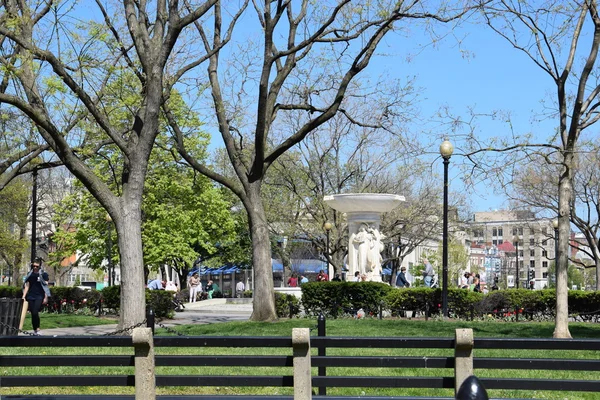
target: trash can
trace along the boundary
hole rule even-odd
[[[18,335],[22,308],[24,301],[20,298],[0,298],[0,336],[14,336]]]

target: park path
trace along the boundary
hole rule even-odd
[[[252,312],[252,302],[239,303],[230,301],[239,301],[241,300],[225,299],[215,299],[205,300],[193,303],[185,303],[185,311],[175,313],[174,319],[161,321],[162,325],[171,328],[181,325],[206,324],[248,320]],[[118,325],[114,324],[101,325],[80,327],[71,327],[47,329],[42,329],[42,336],[48,336],[87,335],[102,335],[116,331]],[[43,315],[41,315],[41,324],[43,328]]]

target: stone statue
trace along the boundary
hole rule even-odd
[[[368,270],[371,274],[371,278],[381,275],[381,266],[383,259],[381,253],[384,249],[383,239],[385,239],[385,236],[379,232],[379,230],[375,228],[368,228],[368,232],[370,237],[370,248],[368,260]]]
[[[351,241],[354,248],[355,260],[354,264],[362,276],[367,270],[369,255],[371,244],[371,240],[370,235],[367,231],[367,226],[364,224],[360,226],[360,227],[357,233],[352,236]]]

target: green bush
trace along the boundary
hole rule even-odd
[[[313,316],[317,315],[322,312],[329,317],[337,317],[344,314],[355,314],[359,309],[363,309],[367,314],[376,314],[386,295],[392,288],[388,285],[384,283],[372,282],[341,282],[329,281],[327,282],[309,282],[302,285],[302,304],[306,315]]]
[[[146,305],[147,309],[152,309],[156,318],[172,318],[175,312],[174,307],[173,301],[176,295],[177,294],[171,291],[159,290],[150,290],[146,289]]]
[[[280,318],[291,318],[295,315],[298,315],[300,311],[300,302],[298,298],[294,295],[277,292],[275,292],[275,304],[277,316]],[[291,307],[291,312],[289,311]]]
[[[120,308],[120,295],[121,285],[112,285],[114,286],[109,286],[102,289],[101,293],[102,297],[103,308],[113,310],[116,314]]]

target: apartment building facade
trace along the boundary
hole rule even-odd
[[[476,212],[472,221],[466,223],[466,230],[470,238],[472,251],[476,249],[478,264],[482,263],[489,283],[495,276],[509,287],[514,287],[517,280],[519,288],[529,288],[532,282],[534,289],[541,289],[548,286],[548,269],[555,261],[555,243],[554,230],[551,219],[543,218],[537,218],[532,212],[499,210],[500,211]],[[517,261],[519,274],[517,278]],[[482,262],[482,255],[478,253],[484,253]]]

